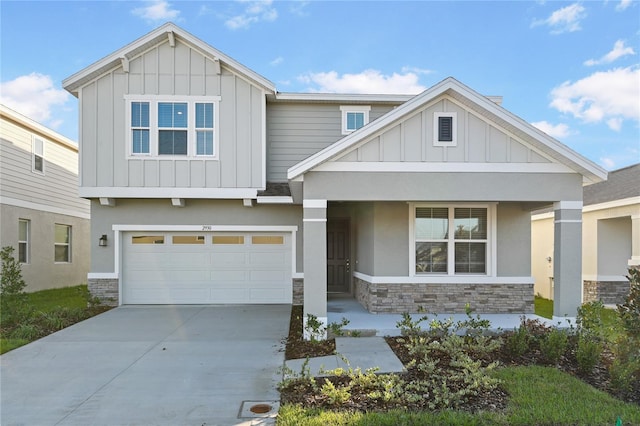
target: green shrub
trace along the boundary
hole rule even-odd
[[[629,269],[629,274],[627,277],[630,282],[630,291],[624,303],[616,307],[626,332],[630,336],[636,339],[640,339],[640,269]]]
[[[508,353],[512,358],[519,358],[530,350],[531,337],[527,328],[524,324],[521,324],[514,332],[507,337],[504,346]]]
[[[567,334],[562,330],[554,328],[540,340],[540,349],[543,360],[547,363],[553,365],[557,364],[567,348],[568,338]]]
[[[603,350],[603,344],[600,340],[585,333],[578,335],[578,341],[576,349],[576,357],[579,369],[582,374],[590,374],[596,365],[600,362],[600,358]]]
[[[24,290],[26,286],[21,273],[21,265],[13,256],[14,248],[10,246],[6,246],[0,250],[1,271],[0,282],[0,327],[4,330],[10,330],[22,323],[29,317],[31,310],[27,302],[27,296]]]

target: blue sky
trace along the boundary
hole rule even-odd
[[[1,35],[0,102],[77,141],[77,100],[62,89],[60,81],[170,20],[275,83],[280,92],[403,93],[416,94],[450,75],[484,95],[503,95],[503,106],[609,171],[640,162],[640,1],[620,0],[571,2],[557,1],[433,1],[392,2],[374,1],[157,1],[0,1]]]

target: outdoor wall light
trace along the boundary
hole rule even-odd
[[[107,236],[108,235],[104,234],[99,238],[99,246],[104,247],[108,246],[107,245]]]

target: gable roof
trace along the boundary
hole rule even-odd
[[[583,193],[583,205],[585,206],[636,197],[640,197],[640,163],[609,172],[608,179],[609,180],[585,187]]]
[[[10,120],[26,128],[30,131],[39,134],[48,140],[59,144],[76,153],[78,152],[78,145],[72,140],[50,129],[26,116],[19,113],[9,108],[3,104],[0,104],[0,117]]]
[[[532,146],[564,165],[582,175],[584,184],[597,183],[607,179],[607,172],[597,165],[550,136],[531,125],[502,107],[490,98],[481,95],[450,76],[381,117],[338,141],[332,145],[289,168],[288,173],[288,179],[295,179],[345,152],[360,142],[394,124],[403,117],[412,113],[438,96],[446,94],[502,126],[521,138]]]
[[[232,70],[252,82],[260,86],[267,91],[275,93],[275,84],[228,56],[174,24],[168,22],[120,49],[101,59],[69,77],[62,82],[64,88],[72,94],[77,97],[79,88],[99,76],[121,65],[123,58],[132,59],[157,44],[165,40],[170,40],[170,42],[176,38],[199,51],[204,55],[220,61]]]

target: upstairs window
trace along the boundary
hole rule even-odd
[[[149,106],[149,102],[131,102],[131,118],[132,140],[132,154],[150,154],[150,139],[149,135],[150,131]]]
[[[190,157],[203,156],[216,157],[216,141],[217,103],[220,97],[176,97],[140,96],[127,96],[128,104],[127,124],[129,129],[129,152],[132,157],[141,155],[169,157]]]
[[[433,135],[434,139],[433,146],[456,146],[457,144],[456,112],[448,112],[444,113],[440,112],[436,112],[434,115],[434,126]]]
[[[187,103],[174,103],[162,102],[158,104],[158,155],[187,155],[187,140],[188,108]]]
[[[369,116],[370,106],[341,106],[342,118],[342,134],[348,134],[361,128],[369,122]]]
[[[44,146],[45,144],[43,139],[34,136],[32,142],[32,171],[39,173],[44,174]]]

